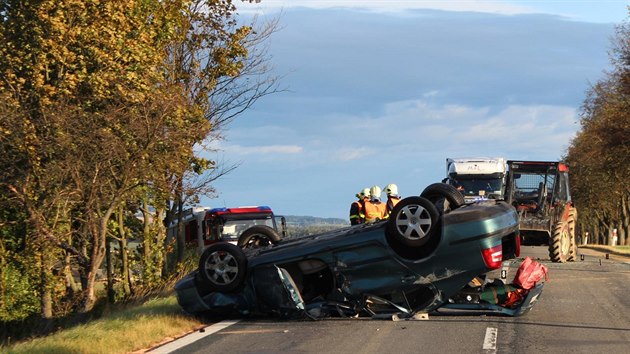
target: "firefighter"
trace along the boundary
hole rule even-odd
[[[376,185],[370,188],[370,200],[365,203],[364,211],[365,219],[365,223],[372,223],[386,218],[386,204],[380,201],[380,199],[382,192],[381,188]]]
[[[387,196],[386,209],[386,214],[388,218],[390,214],[396,204],[400,201],[401,197],[398,193],[398,188],[396,184],[389,184],[385,187],[385,191]]]
[[[363,223],[365,222],[364,207],[365,203],[369,200],[370,190],[369,188],[363,188],[356,196],[358,200],[354,201],[351,205],[350,212],[350,221],[351,225],[355,225]]]

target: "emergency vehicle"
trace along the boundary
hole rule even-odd
[[[202,251],[209,245],[221,241],[225,241],[236,244],[241,234],[248,229],[255,226],[266,226],[272,228],[282,236],[286,236],[286,222],[284,217],[279,216],[275,216],[271,208],[267,206],[242,206],[244,207],[224,208],[194,207],[184,210],[181,216],[181,221],[184,225],[185,241],[187,245],[196,245]],[[168,235],[169,239],[176,238],[178,230],[178,218],[175,218],[168,227]],[[279,218],[280,230],[279,230],[276,218]]]

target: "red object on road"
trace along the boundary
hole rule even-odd
[[[548,280],[548,271],[547,267],[543,265],[538,262],[533,260],[529,257],[526,257],[521,264],[518,269],[513,282],[514,285],[526,290],[528,290],[534,287],[539,280],[543,279]]]

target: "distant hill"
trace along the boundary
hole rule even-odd
[[[296,216],[288,215],[290,216],[285,216],[287,224],[288,238],[297,237],[322,233],[350,226],[349,221],[337,218],[324,218],[308,216]]]
[[[309,216],[301,216],[287,215],[285,217],[288,225],[297,226],[312,226],[323,225],[340,226],[344,226],[349,225],[349,221],[344,219],[336,218],[324,218]]]

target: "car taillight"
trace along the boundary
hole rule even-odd
[[[516,236],[516,248],[514,253],[516,258],[520,256],[521,242],[521,237],[519,233],[517,233]]]
[[[498,245],[491,248],[485,249],[482,250],[482,255],[485,263],[488,268],[492,270],[500,268],[502,263],[502,245]]]

